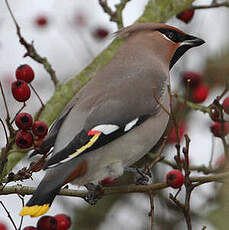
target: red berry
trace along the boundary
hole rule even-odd
[[[5,224],[1,223],[0,224],[0,230],[7,230],[7,228]]]
[[[27,83],[26,82],[21,80],[17,80],[12,83],[11,88],[13,96],[16,100],[20,102],[24,102],[28,100],[30,97],[31,92],[29,87]]]
[[[225,113],[229,114],[229,97],[228,97],[224,99],[223,104],[223,108]]]
[[[71,225],[71,221],[70,217],[64,214],[58,214],[60,215],[56,215],[55,218],[57,222],[57,225],[56,230],[65,230],[69,229]]]
[[[34,78],[34,72],[32,68],[28,65],[26,64],[22,64],[24,65],[20,65],[16,70],[16,77],[18,80],[22,80],[26,82],[26,83],[30,83]]]
[[[41,16],[38,16],[35,20],[36,25],[40,27],[45,27],[47,25],[48,21],[47,17],[43,15],[39,15]]]
[[[32,127],[32,130],[34,134],[35,135],[39,137],[43,137],[47,134],[48,130],[48,128],[47,124],[42,121],[38,121],[34,122],[34,123]]]
[[[182,75],[183,80],[186,85],[187,83],[188,81],[190,86],[194,86],[198,84],[203,78],[203,76],[195,72],[190,71],[188,72],[184,72]]]
[[[15,121],[15,123],[18,128],[21,129],[26,130],[32,127],[33,120],[31,115],[28,113],[20,113],[16,116]]]
[[[194,10],[186,10],[182,12],[175,16],[177,17],[177,18],[186,23],[189,23],[193,17],[194,15]]]
[[[186,130],[186,124],[184,122],[180,122],[180,124],[178,126],[178,130],[179,138],[182,140],[184,134]],[[176,129],[174,126],[171,130],[170,134],[168,136],[168,142],[172,143],[176,143],[177,142],[176,135]]]
[[[199,84],[193,89],[191,93],[192,101],[196,103],[199,103],[204,102],[208,95],[209,91],[208,87],[206,85],[201,83],[202,84]]]
[[[175,188],[179,188],[183,185],[184,181],[184,177],[181,171],[177,170],[171,170],[168,174],[167,172],[166,178],[166,182],[170,187]]]
[[[219,137],[226,136],[229,132],[229,122],[224,122],[222,126],[222,123],[220,122],[217,122],[213,123],[210,127],[210,129],[214,136]],[[222,128],[224,127],[224,132]]]
[[[106,36],[107,38],[107,36],[109,33],[107,29],[103,28],[97,28],[94,32],[94,37],[98,39],[104,39]]]
[[[101,181],[100,182],[101,185],[105,187],[107,187],[111,186],[116,183],[117,179],[115,178],[107,177],[105,178]]]
[[[57,222],[55,218],[51,216],[45,216],[41,217],[37,223],[37,229],[40,230],[56,230],[57,224]]]
[[[20,130],[19,132],[18,130],[17,136],[16,134],[15,141],[17,146],[23,149],[31,147],[33,143],[33,136],[30,132],[22,130]]]
[[[24,228],[22,229],[24,230],[37,230],[37,228],[32,226],[28,226]]]

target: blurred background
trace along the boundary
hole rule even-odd
[[[33,1],[25,0],[9,1],[13,12],[21,28],[22,34],[29,42],[33,40],[36,49],[41,56],[46,56],[55,69],[59,80],[63,82],[76,75],[96,57],[113,39],[112,35],[117,29],[116,24],[109,21],[109,17],[105,14],[99,5],[97,0],[77,1],[71,0],[66,1],[46,0]],[[208,87],[206,98],[200,102],[204,105],[208,105],[223,91],[225,79],[229,78],[229,8],[222,8],[196,10],[192,20],[187,24],[175,17],[170,19],[167,23],[205,40],[206,44],[190,51],[176,64],[171,72],[171,78],[172,90],[181,94],[185,89],[182,78],[182,73],[192,71],[202,75],[204,84]],[[71,216],[74,225],[72,229],[102,230],[106,229],[145,230],[150,229],[150,218],[148,214],[150,210],[150,205],[148,196],[144,194],[126,194],[128,195],[109,196],[102,200],[94,207],[90,206],[80,198],[57,197],[47,215],[55,215],[59,213],[65,213]],[[30,64],[34,70],[35,76],[33,84],[43,101],[47,102],[53,93],[54,88],[49,76],[41,65],[27,57],[23,58],[25,50],[19,43],[15,28],[4,1],[0,1],[0,79],[4,88],[11,115],[15,114],[22,105],[15,101],[11,93],[11,84],[15,79],[15,69],[22,64]],[[210,131],[209,127],[213,123],[208,115],[198,112],[188,110],[180,120],[182,120],[181,133],[187,133],[191,139],[190,160],[191,165],[204,165],[208,166],[213,152],[212,167],[218,167],[217,163],[223,154],[223,147],[219,138],[214,138]],[[218,210],[227,200],[220,195],[224,190],[220,184],[211,183],[198,187],[192,194],[191,204],[193,223],[193,229],[201,229],[204,225],[209,230],[228,229],[226,222],[222,224]],[[168,198],[169,193],[176,194],[175,190],[168,188],[158,193],[155,199],[155,207],[156,229],[186,229],[183,216]],[[131,25],[143,12],[147,0],[131,0],[123,12],[124,26]],[[0,196],[12,216],[17,226],[20,222],[19,212],[21,208],[21,200],[15,195]],[[166,173],[172,168],[160,162],[153,169],[153,178],[154,182],[164,181]],[[24,111],[34,114],[41,105],[33,93]],[[172,140],[166,147],[163,155],[171,162],[176,153],[175,144]],[[33,179],[18,184],[37,186],[44,172],[33,173]],[[0,207],[0,221],[7,225],[9,230],[14,229],[2,207]],[[37,218],[24,217],[23,226],[36,225]],[[28,166],[29,161],[26,157],[23,161],[19,162],[13,171],[16,172],[23,167]],[[4,120],[6,116],[2,98],[0,96],[0,117]],[[0,125],[0,147],[5,145],[4,131]],[[195,5],[209,4],[213,1],[203,0],[195,1]],[[108,2],[112,9],[119,0],[110,0]],[[182,201],[183,189],[179,197]],[[195,171],[190,175],[198,175]],[[30,198],[26,195],[25,202]],[[71,184],[69,188],[75,188]]]

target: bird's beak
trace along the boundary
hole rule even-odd
[[[172,60],[170,62],[170,70],[173,66],[177,61],[185,52],[191,48],[199,46],[205,43],[205,41],[199,38],[189,35],[187,35],[185,41],[181,42],[180,45],[175,52],[175,54],[173,56]]]
[[[201,45],[205,43],[205,41],[199,38],[189,35],[185,41],[180,44],[183,45],[187,45],[191,47],[196,47]]]

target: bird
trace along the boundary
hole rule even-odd
[[[79,91],[67,105],[51,127],[48,135],[42,143],[36,153],[44,153],[53,147],[53,153],[44,165],[45,175],[30,199],[20,212],[21,216],[29,215],[34,218],[40,216],[48,211],[55,197],[63,186],[69,182],[79,186],[97,184],[105,178],[118,178],[124,173],[125,169],[143,157],[159,140],[163,134],[169,121],[170,101],[168,90],[170,71],[174,65],[188,49],[202,45],[205,41],[197,37],[188,34],[175,27],[165,24],[164,23],[138,23],[121,29],[115,33],[115,39],[123,39],[123,43],[107,65],[95,74],[91,81]]]

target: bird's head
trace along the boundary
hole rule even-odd
[[[201,46],[205,41],[201,39],[194,36],[188,34],[172,26],[160,23],[140,23],[124,28],[117,32],[117,36],[120,37],[126,38],[129,40],[136,40],[141,41],[141,43],[144,47],[144,44],[149,47],[151,45],[157,55],[162,57],[161,58],[168,62],[170,70],[173,66],[186,51],[193,47]]]

